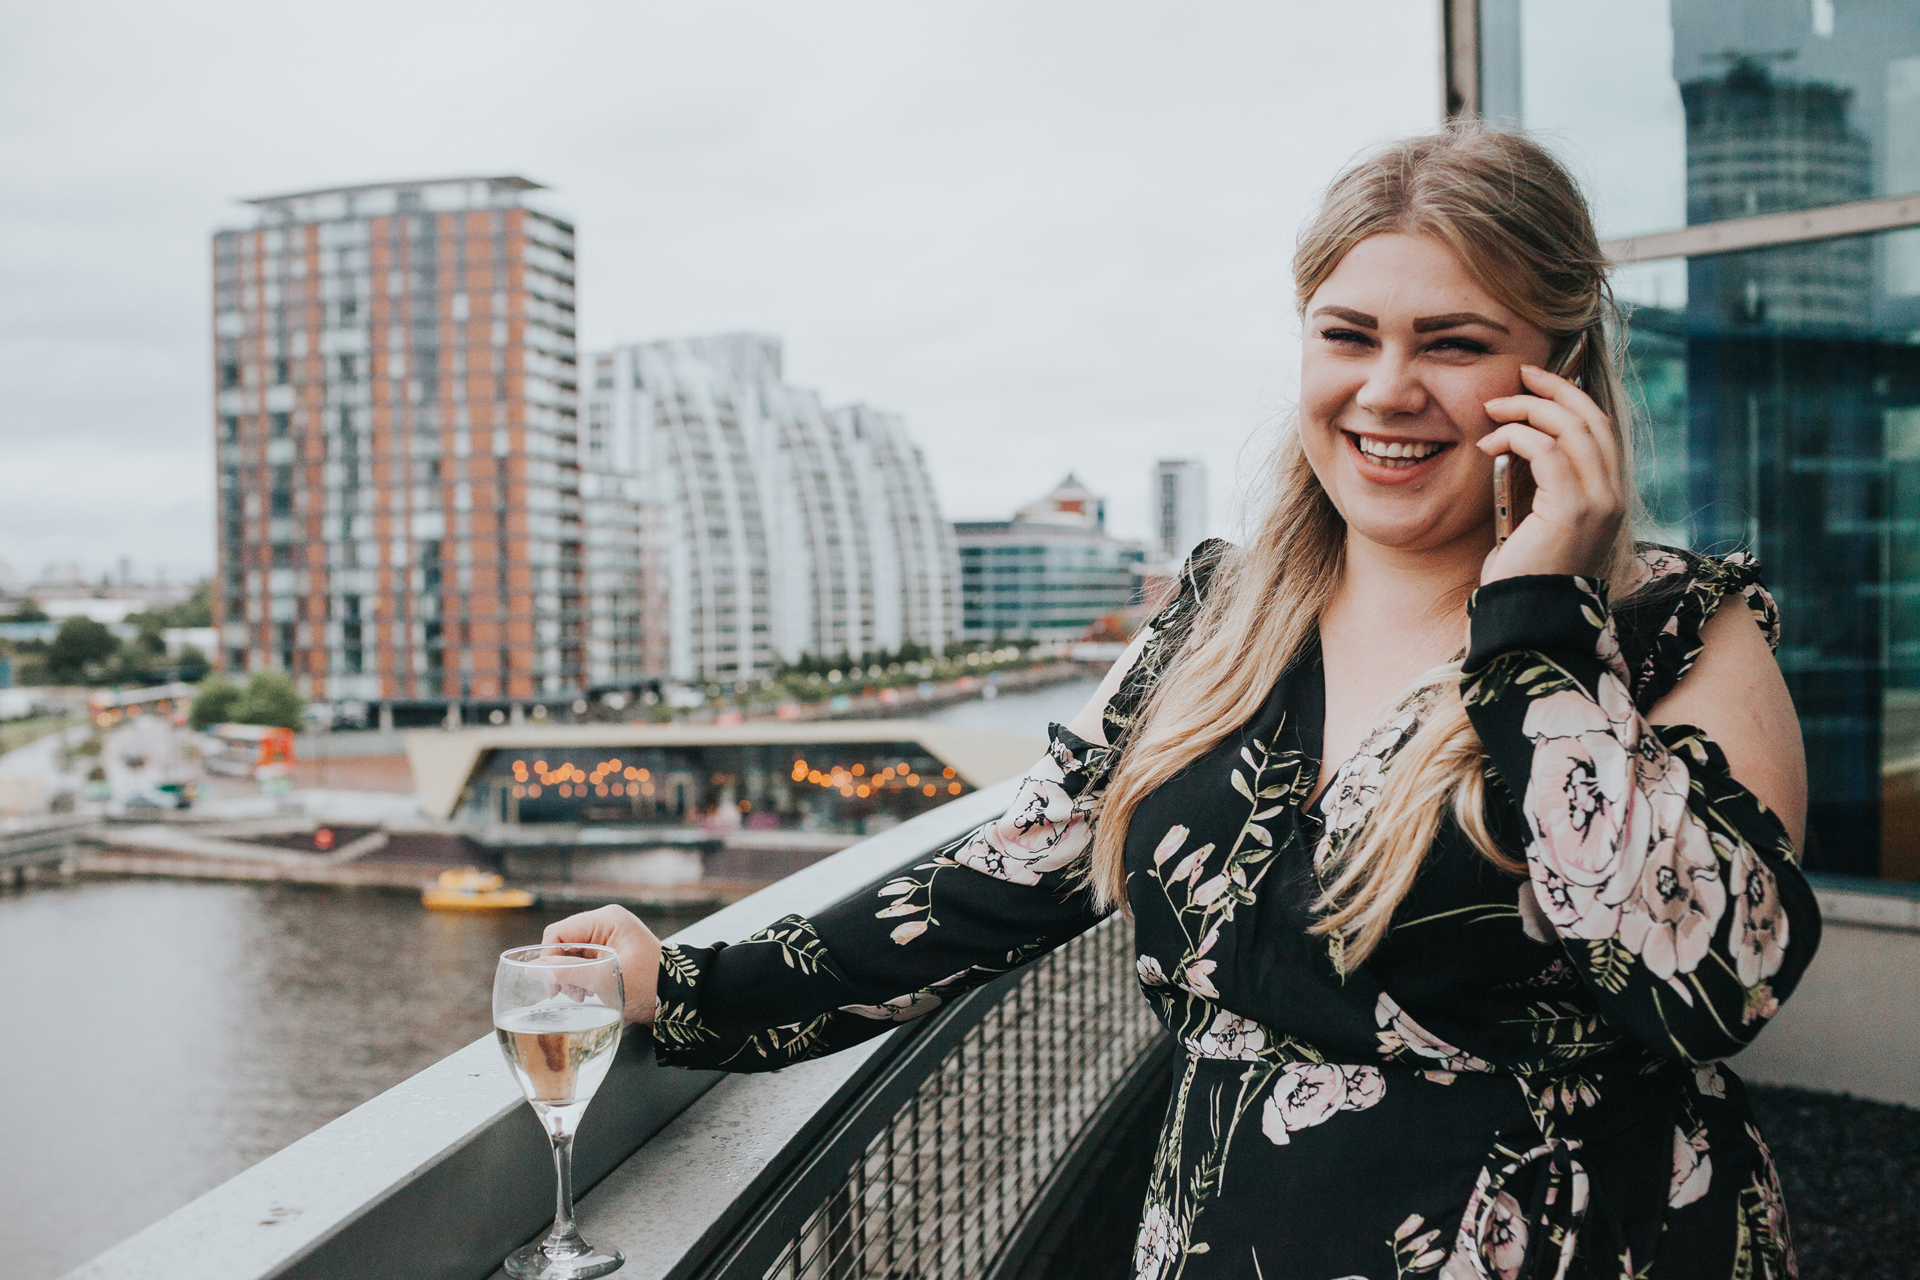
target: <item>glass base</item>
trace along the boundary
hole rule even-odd
[[[504,1271],[517,1280],[585,1280],[606,1275],[624,1266],[624,1258],[617,1249],[592,1247],[576,1231],[565,1237],[556,1238],[551,1234],[510,1254],[504,1262]]]

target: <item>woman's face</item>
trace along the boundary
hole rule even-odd
[[[1431,237],[1394,233],[1374,235],[1356,244],[1308,301],[1303,339],[1300,428],[1308,460],[1353,535],[1396,550],[1422,551],[1492,538],[1491,458],[1470,446],[1496,426],[1485,412],[1485,401],[1521,392],[1520,365],[1545,365],[1552,345],[1548,334],[1509,311],[1480,287],[1451,248]]]

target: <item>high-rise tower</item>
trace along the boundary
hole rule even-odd
[[[219,574],[214,607],[227,672],[285,671],[309,698],[423,703],[532,701],[566,696],[587,686],[589,604],[576,414],[573,227],[527,203],[539,184],[508,176],[388,183],[255,198],[256,226],[214,236]]]
[[[1150,551],[1158,563],[1178,565],[1205,538],[1207,527],[1205,463],[1194,459],[1162,459],[1155,467],[1152,484],[1150,512],[1153,524]]]

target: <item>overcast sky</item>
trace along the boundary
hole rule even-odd
[[[1370,0],[1364,7],[1275,0],[900,3],[821,0],[428,5],[397,0],[300,5],[104,0],[90,5],[10,5],[0,46],[0,555],[24,579],[56,560],[197,577],[213,567],[208,235],[249,219],[238,198],[336,184],[462,174],[519,173],[548,185],[547,204],[577,222],[582,351],[615,342],[743,329],[782,336],[789,381],[901,411],[927,456],[949,518],[1001,518],[1072,470],[1108,498],[1116,532],[1144,536],[1149,468],[1159,456],[1202,456],[1211,470],[1215,532],[1232,533],[1242,447],[1289,406],[1298,358],[1286,267],[1296,231],[1327,179],[1361,147],[1438,122],[1438,0]]]

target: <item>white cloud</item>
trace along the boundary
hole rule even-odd
[[[1440,94],[1435,0],[1377,0],[1360,22],[1351,7],[1255,0],[1199,6],[1134,3],[900,5],[867,0],[456,6],[353,0],[324,7],[110,1],[93,7],[39,6],[13,14],[0,70],[0,437],[0,556],[29,571],[54,558],[102,566],[120,555],[198,573],[213,563],[207,235],[246,218],[234,198],[334,183],[472,172],[520,172],[552,186],[549,202],[578,221],[582,344],[737,329],[782,335],[793,381],[906,412],[953,517],[1003,515],[1071,469],[1106,493],[1119,531],[1143,532],[1148,470],[1156,456],[1204,456],[1224,514],[1245,437],[1286,407],[1297,357],[1287,265],[1298,224],[1338,165],[1369,142],[1433,125]]]

